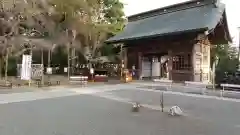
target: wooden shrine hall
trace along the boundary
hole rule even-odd
[[[226,15],[225,5],[217,0],[194,0],[186,2],[134,15],[128,17],[128,23],[122,32],[111,38],[106,41],[108,43],[123,44],[124,50],[124,65],[129,69],[135,68],[137,72],[136,73],[139,78],[164,78],[176,81],[188,81],[211,82],[211,47],[214,45],[231,43],[231,38],[229,33]]]

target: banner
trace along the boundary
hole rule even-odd
[[[21,80],[30,80],[31,78],[31,67],[32,59],[31,55],[23,55],[22,60],[21,76]]]

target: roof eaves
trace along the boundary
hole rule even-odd
[[[206,28],[193,29],[184,31],[172,32],[168,33],[160,34],[151,35],[138,37],[124,38],[116,40],[109,40],[105,41],[105,43],[109,44],[113,43],[112,44],[118,43],[122,43],[133,40],[137,40],[151,38],[165,36],[174,35],[186,33],[195,32],[199,32],[208,30],[207,26]]]
[[[225,32],[227,33],[225,33],[226,35],[227,40],[231,43],[233,42],[231,36],[230,31],[229,33],[229,28],[226,14],[226,9],[223,14],[223,17],[225,21],[226,25],[226,27],[227,27]]]

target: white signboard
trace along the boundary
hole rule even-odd
[[[64,67],[64,73],[67,73],[68,72],[68,68],[66,67]]]
[[[132,67],[132,70],[135,70],[136,68],[134,64]]]
[[[32,59],[31,55],[23,55],[22,60],[21,76],[21,79],[24,80],[30,80],[31,78],[31,67]]]
[[[90,74],[94,74],[94,68],[90,68]]]
[[[52,74],[52,67],[47,67],[47,74]]]

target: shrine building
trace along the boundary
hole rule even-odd
[[[166,78],[177,82],[186,81],[211,82],[211,48],[215,45],[224,44],[228,44],[231,40],[228,28],[225,5],[217,0],[194,0],[165,7],[134,15],[128,17],[128,22],[124,30],[106,41],[107,43],[116,44],[122,44],[124,50],[123,57],[125,67],[129,69],[135,68],[137,77],[140,78]]]

